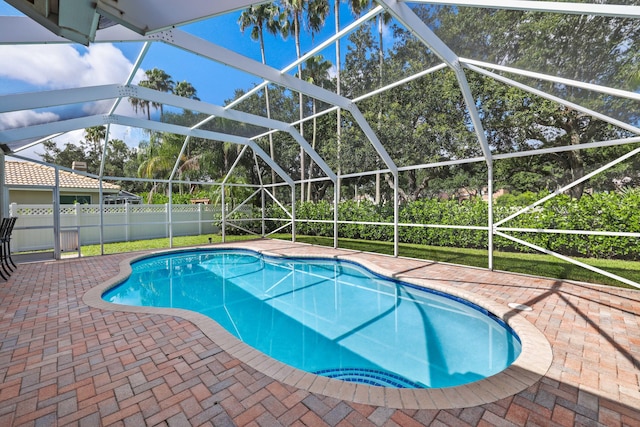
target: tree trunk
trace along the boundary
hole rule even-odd
[[[584,176],[584,161],[580,150],[575,150],[567,152],[567,161],[569,169],[571,183],[574,182]],[[578,130],[578,125],[575,118],[570,119],[571,123],[570,141],[571,145],[580,145],[580,136]],[[584,192],[585,183],[583,182],[574,186],[568,190],[569,194],[572,198],[579,199],[581,198]]]

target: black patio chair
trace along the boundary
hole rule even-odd
[[[0,270],[0,276],[6,280],[17,267],[11,257],[11,251],[10,244],[11,236],[17,217],[12,217],[10,218],[3,218],[0,224],[0,264],[7,276],[5,276]]]
[[[6,240],[7,256],[9,261],[14,268],[17,268],[16,264],[13,261],[11,255],[11,249],[10,245],[11,237],[15,224],[17,220],[17,217],[11,217],[10,219],[10,223],[8,231],[7,230]]]
[[[4,242],[4,237],[8,228],[9,224],[9,218],[3,218],[0,224],[0,265],[1,269],[0,271],[0,275],[3,279],[7,280],[10,275],[10,268],[7,267],[6,262],[6,253]],[[4,270],[4,275],[2,271],[2,270]]]
[[[2,242],[2,237],[5,233],[5,229],[6,229],[8,225],[8,221],[4,217],[0,223],[0,265],[1,267],[0,272],[0,276],[6,281],[10,275],[10,274],[5,265],[5,248],[3,240]],[[6,271],[6,277],[5,275],[2,270]]]

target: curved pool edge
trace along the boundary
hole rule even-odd
[[[508,368],[492,376],[472,383],[453,387],[428,389],[404,389],[383,387],[352,383],[316,375],[294,368],[268,356],[237,339],[211,318],[192,311],[181,309],[132,306],[110,303],[102,299],[103,293],[123,282],[131,273],[131,263],[152,256],[169,253],[194,250],[241,249],[278,257],[282,255],[246,244],[220,245],[159,251],[135,255],[120,262],[120,270],[115,276],[92,288],[83,295],[83,302],[91,307],[103,310],[150,314],[160,314],[179,317],[194,324],[210,339],[231,356],[275,380],[295,387],[341,400],[399,409],[449,409],[470,407],[494,402],[514,395],[537,383],[550,368],[553,356],[551,346],[545,336],[531,323],[506,305],[501,305],[467,291],[396,275],[368,260],[364,260],[355,256],[360,253],[341,250],[339,255],[328,255],[324,258],[342,259],[357,263],[374,272],[418,286],[443,292],[456,297],[463,298],[489,311],[509,325],[520,338],[522,346],[521,354]],[[319,258],[317,254],[308,257]],[[301,259],[306,256],[297,254]]]

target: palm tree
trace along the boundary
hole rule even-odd
[[[236,204],[240,201],[244,200],[251,195],[251,190],[246,187],[238,185],[225,185],[224,187],[225,205],[228,205],[231,210],[235,208]],[[213,185],[211,191],[211,195],[213,200],[213,204],[217,206],[221,204],[223,185]],[[226,178],[225,184],[247,184],[248,181],[245,177],[234,174]],[[221,184],[224,178],[219,179],[215,181]]]
[[[153,195],[157,190],[159,185],[156,179],[166,177],[171,172],[173,165],[173,161],[166,152],[167,150],[162,148],[165,144],[161,144],[156,151],[155,146],[156,133],[150,133],[150,143],[140,145],[140,149],[143,159],[140,164],[137,171],[138,177],[153,180],[153,183],[149,192],[147,203],[152,204]]]
[[[216,154],[210,150],[193,156],[186,155],[181,158],[177,172],[179,180],[183,180],[185,177],[194,178],[202,180],[203,178],[210,179],[212,175],[208,172],[215,167]],[[189,194],[193,193],[196,190],[197,186],[192,184],[189,188]],[[182,187],[180,184],[180,190],[182,195]]]
[[[156,134],[150,135],[155,139],[156,136],[160,135],[160,142],[156,150],[155,143],[147,144],[144,159],[141,163],[138,169],[138,177],[145,178],[152,180],[168,177],[171,173],[176,162],[183,165],[188,160],[185,155],[178,159],[183,142],[183,137],[179,135],[167,133]],[[153,194],[158,190],[159,186],[158,182],[154,181],[148,195],[148,203],[151,204]],[[183,169],[186,170],[193,167],[193,162]],[[183,171],[179,171],[181,175]]]
[[[282,0],[285,10],[291,19],[294,31],[297,58],[301,58],[300,35],[301,26],[304,22],[313,35],[322,28],[329,13],[329,5],[327,0]],[[304,114],[304,105],[303,94],[299,92],[299,105],[300,133],[304,136],[303,124]],[[304,179],[304,151],[301,147],[300,154],[300,173],[301,179]],[[301,182],[301,201],[304,201],[305,194],[304,189],[304,183]],[[298,64],[298,76],[302,76],[302,64]],[[288,24],[286,29],[288,32]]]
[[[92,144],[92,147],[89,152],[90,167],[93,172],[99,170],[101,160],[102,152],[102,147],[100,143],[106,138],[106,126],[96,126],[84,129],[84,134],[86,142]]]
[[[149,101],[143,100],[138,98],[130,97],[129,102],[133,108],[134,111],[137,115],[138,109],[142,110],[143,115],[146,111],[148,120],[150,120],[150,105]],[[139,85],[144,87],[143,81],[141,81]]]
[[[173,92],[175,95],[199,101],[200,99],[196,96],[197,92],[195,88],[194,88],[192,84],[186,81],[182,81],[177,83],[176,83],[173,89]]]
[[[199,101],[201,99],[197,97],[197,91],[191,83],[184,80],[183,81],[176,83],[173,89],[173,93],[178,96]],[[184,110],[186,115],[192,116],[192,110]]]
[[[332,65],[329,61],[325,60],[322,55],[316,55],[305,61],[305,68],[303,69],[302,78],[308,82],[324,88],[329,81],[330,83],[329,71]],[[312,147],[315,151],[317,136],[317,120],[315,116],[317,112],[317,100],[312,97],[312,113],[314,116],[313,120],[312,143]],[[311,181],[313,168],[313,160],[310,160],[308,171],[308,177]],[[307,187],[307,201],[311,201],[311,193],[312,185],[310,181]]]
[[[166,72],[162,70],[157,68],[153,68],[152,70],[147,70],[145,73],[147,76],[144,86],[161,92],[166,92],[173,93],[174,87],[174,83],[170,76]],[[163,105],[159,103],[152,102],[152,106],[156,109],[159,109],[161,114],[160,119],[162,122],[163,116]],[[143,82],[140,82],[140,85],[143,85]]]
[[[139,86],[165,92],[173,93],[174,83],[169,74],[157,68],[153,68],[152,70],[146,70],[145,72],[147,79],[143,80],[138,83]],[[137,114],[139,107],[143,113],[146,111],[148,120],[150,120],[150,102],[136,98],[129,98],[129,101]],[[156,109],[160,109],[161,113],[161,121],[163,116],[163,108],[162,104],[156,103],[151,103],[151,105]]]
[[[139,86],[163,92],[173,93],[174,89],[174,83],[169,74],[162,70],[157,68],[145,71],[147,79],[139,82]],[[157,165],[157,159],[153,159],[158,156],[154,153],[156,137],[155,132],[150,132],[149,144],[146,151],[147,153],[146,160],[141,163],[138,173],[139,177],[157,178],[154,173],[148,171],[160,169]],[[138,107],[142,109],[143,113],[146,111],[148,120],[151,120],[150,111],[151,106],[156,109],[160,109],[160,120],[163,121],[163,105],[159,103],[143,100],[136,98],[129,98],[129,101],[137,114]],[[154,181],[149,196],[149,203],[151,203],[151,198],[154,191],[157,187],[157,183]]]
[[[97,126],[86,128],[84,131],[85,140],[93,144],[93,150],[96,152],[100,152],[101,150],[100,142],[105,139],[106,135],[106,127],[102,125],[103,126]]]
[[[274,3],[270,3],[257,6],[253,6],[243,11],[238,22],[243,33],[247,28],[251,27],[250,37],[255,41],[259,41],[261,53],[262,63],[266,65],[266,59],[264,41],[264,30],[266,29],[270,34],[275,35],[282,32],[283,25],[285,18],[279,7]],[[264,88],[267,119],[271,117],[269,91],[268,84]],[[275,159],[275,151],[273,141],[273,135],[271,132],[268,137],[269,139],[269,151],[271,159]],[[276,182],[276,175],[275,170],[271,169],[272,183]]]

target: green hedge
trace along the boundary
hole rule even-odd
[[[585,195],[579,201],[564,195],[556,196],[545,203],[507,222],[501,226],[519,228],[640,232],[640,190],[632,190],[621,192],[607,192]],[[582,234],[566,234],[510,232],[508,234],[534,244],[565,255],[598,258],[640,260],[640,238],[624,237],[590,236]],[[476,199],[462,201],[427,199],[410,202],[400,207],[399,216],[400,223],[478,226],[485,227],[488,222],[488,202]],[[401,226],[399,230],[399,242],[438,246],[485,249],[488,244],[488,233],[483,230],[468,230],[441,228]],[[378,206],[370,202],[343,201],[339,205],[338,218],[342,221],[393,222],[393,208],[390,204]],[[393,241],[393,226],[339,224],[339,237],[368,240]],[[518,197],[510,195],[497,200],[494,207],[494,222],[504,218],[546,194],[525,194]],[[318,203],[298,203],[296,207],[297,219],[333,220],[333,204],[323,201]],[[333,235],[333,224],[297,222],[296,229],[298,234],[329,237]],[[496,235],[494,245],[497,250],[531,252],[534,251]],[[267,214],[273,218],[284,218],[283,212],[277,207]]]

